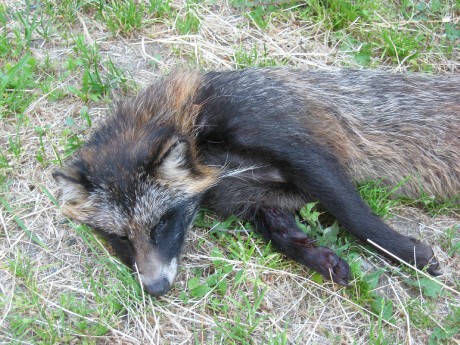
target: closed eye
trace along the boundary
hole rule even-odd
[[[167,224],[167,219],[164,215],[155,226],[151,228],[150,235],[150,237],[154,244],[157,244],[160,236]]]
[[[122,236],[115,234],[110,234],[106,232],[104,232],[100,230],[98,230],[99,232],[105,236],[105,238],[109,239],[110,240],[114,240],[129,241],[129,240],[128,236]]]

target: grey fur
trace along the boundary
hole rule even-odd
[[[286,254],[342,284],[347,284],[348,265],[327,248],[317,247],[296,227],[291,214],[311,197],[316,198],[354,234],[363,240],[370,239],[405,260],[416,262],[421,267],[428,265],[434,274],[437,267],[430,247],[395,232],[371,214],[347,180],[357,183],[378,179],[393,187],[406,178],[398,192],[413,197],[425,194],[441,197],[456,197],[460,192],[460,78],[456,76],[444,77],[410,74],[394,74],[378,71],[295,71],[283,69],[249,69],[244,71],[200,73],[192,72],[175,72],[148,88],[135,99],[124,102],[79,152],[71,163],[55,176],[62,189],[61,207],[67,216],[90,225],[105,234],[120,256],[131,266],[143,267],[141,272],[147,290],[154,295],[165,293],[175,277],[177,259],[184,235],[202,202],[222,215],[236,214],[255,223],[258,230]],[[123,252],[129,246],[134,251]]]

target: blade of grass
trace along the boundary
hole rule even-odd
[[[14,215],[13,209],[10,205],[4,198],[0,198],[0,202],[6,210],[8,212],[12,214],[13,215],[13,219],[16,223],[26,234],[34,243],[40,246],[45,249],[48,249],[46,245],[42,242],[34,232],[30,231],[24,223],[18,216]]]

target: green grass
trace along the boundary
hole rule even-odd
[[[148,9],[150,13],[152,13],[154,17],[159,19],[171,17],[173,12],[170,1],[168,0],[150,0]]]
[[[32,101],[33,97],[32,92],[35,86],[35,82],[36,60],[26,53],[19,61],[6,62],[0,71],[0,92],[2,96],[0,103],[0,118],[13,116],[22,113]]]
[[[286,62],[282,61],[279,62],[274,59],[270,58],[265,46],[262,52],[259,52],[257,45],[253,45],[255,46],[249,51],[247,51],[242,47],[238,50],[235,51],[234,56],[235,67],[238,69],[242,68],[255,67],[271,67],[279,65],[282,65]]]
[[[74,49],[75,55],[70,57],[67,61],[67,68],[69,71],[77,69],[82,70],[81,87],[68,86],[68,90],[86,102],[91,101],[97,101],[106,96],[113,90],[120,90],[125,93],[129,91],[130,87],[135,88],[133,84],[129,82],[128,78],[125,72],[114,65],[110,57],[103,62],[99,51],[99,47],[96,43],[92,44],[87,44],[83,35],[78,35],[73,39],[75,44]]]
[[[46,273],[56,271],[60,266],[58,262],[47,266],[35,267],[28,258],[17,252],[15,256],[8,264],[9,269],[20,285],[15,286],[17,290],[12,301],[13,306],[6,318],[12,336],[16,343],[27,342],[53,344],[64,344],[79,339],[87,344],[96,344],[98,337],[105,334],[111,329],[110,325],[122,315],[125,307],[120,301],[130,301],[133,297],[139,299],[140,288],[127,269],[120,269],[108,262],[108,258],[100,255],[96,256],[97,261],[87,263],[86,275],[82,277],[82,282],[84,294],[70,290],[62,293],[56,301],[52,302],[43,294],[43,284],[39,283],[37,276]],[[95,240],[86,236],[92,236],[88,229],[78,229],[79,233],[94,252],[99,252],[94,248]],[[107,274],[115,277],[115,287],[107,288],[108,283],[113,285],[114,281],[108,281]]]
[[[180,66],[207,69],[284,66],[302,68],[340,66],[401,69],[411,71],[446,72],[459,61],[460,31],[457,23],[460,13],[459,1],[403,1],[363,0],[357,1],[259,2],[231,1],[228,6],[212,2],[150,0],[146,1],[50,0],[0,3],[0,241],[1,247],[0,274],[0,342],[15,344],[97,344],[102,342],[163,343],[184,342],[226,344],[359,343],[392,344],[405,342],[409,332],[415,343],[458,344],[460,324],[459,296],[409,269],[389,264],[373,251],[348,235],[313,203],[306,205],[298,214],[299,225],[322,245],[330,246],[350,263],[354,277],[349,288],[337,287],[325,281],[319,275],[280,255],[246,224],[235,218],[219,219],[204,210],[197,218],[177,282],[167,296],[157,299],[145,295],[134,275],[110,255],[104,242],[85,226],[64,222],[59,215],[53,195],[56,191],[50,174],[75,152],[105,115],[112,99],[131,95],[160,73]],[[428,227],[437,229],[428,240],[434,243],[447,271],[442,281],[458,292],[460,285],[457,275],[460,240],[457,226],[459,210],[455,200],[437,200],[425,194],[417,200],[399,199],[397,189],[385,188],[376,180],[358,188],[376,214],[390,220],[406,210],[441,220]],[[402,213],[416,224],[425,220]],[[148,63],[155,56],[155,64]]]
[[[185,9],[185,14],[179,14],[176,20],[176,28],[179,34],[184,35],[196,33],[198,30],[200,25],[200,21],[195,11],[196,5],[193,1],[187,1]]]
[[[108,29],[115,35],[121,34],[125,35],[129,35],[141,29],[144,23],[144,13],[146,9],[143,3],[132,0],[124,0],[120,1],[108,1],[110,2],[100,4],[100,13],[102,18],[106,24]]]
[[[332,41],[340,42],[344,50],[350,51],[358,64],[365,66],[377,66],[383,62],[407,66],[407,68],[416,71],[431,71],[433,62],[438,62],[438,58],[449,58],[456,49],[460,35],[459,27],[447,20],[450,16],[459,14],[460,7],[457,1],[442,1],[436,0],[428,3],[408,0],[400,2],[389,2],[378,0],[345,1],[337,0],[323,2],[319,0],[313,0],[299,10],[300,19],[313,19],[332,32]]]

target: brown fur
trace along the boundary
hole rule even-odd
[[[417,75],[399,75],[376,71],[293,71],[281,69],[251,69],[234,72],[175,72],[148,88],[136,98],[120,104],[113,116],[108,119],[79,152],[71,163],[55,176],[61,186],[62,211],[69,217],[88,224],[102,233],[120,256],[130,267],[137,269],[146,290],[153,295],[161,295],[169,289],[177,270],[177,263],[185,234],[201,204],[222,215],[236,214],[253,224],[262,235],[285,254],[341,284],[348,284],[349,266],[330,249],[318,246],[297,227],[293,213],[311,197],[315,198],[353,234],[363,241],[371,240],[405,261],[428,267],[429,273],[436,274],[438,265],[429,246],[396,232],[372,214],[351,184],[380,179],[391,188],[405,181],[397,192],[414,197],[426,194],[441,197],[456,197],[460,192],[460,81],[458,77],[440,78]]]

